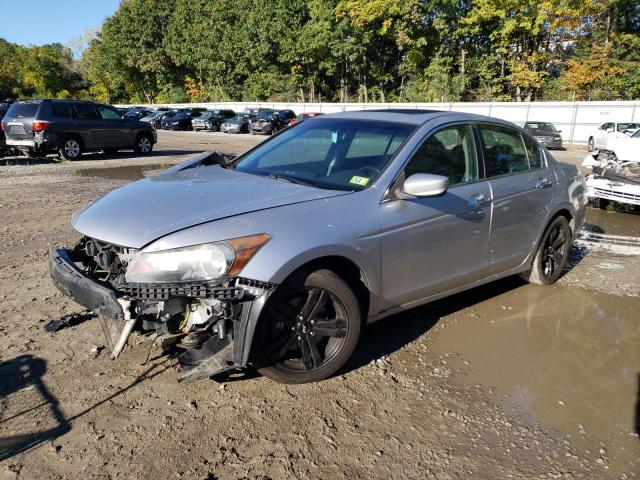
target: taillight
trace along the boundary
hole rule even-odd
[[[47,129],[50,125],[50,122],[46,121],[33,121],[32,124],[32,130],[34,133],[38,133],[42,132]]]

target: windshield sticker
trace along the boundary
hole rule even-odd
[[[353,184],[361,186],[366,186],[369,181],[369,177],[353,176],[349,181],[350,184]]]

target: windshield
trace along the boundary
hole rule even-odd
[[[260,111],[257,117],[260,120],[272,120],[276,112],[272,111]]]
[[[302,123],[294,129],[286,130],[239,158],[235,165],[235,169],[242,172],[267,176],[273,175],[327,189],[346,190],[361,190],[374,181],[409,135],[413,132],[415,126],[406,124],[347,119],[318,119],[318,121]]]
[[[617,130],[621,132],[627,130],[635,130],[640,129],[640,124],[638,123],[618,123],[617,126]]]
[[[536,131],[540,132],[551,133],[556,133],[557,131],[554,125],[550,123],[527,123],[526,125],[526,129],[536,132]]]
[[[237,115],[235,116],[228,121],[232,122],[241,122],[249,119],[249,116],[247,115]]]

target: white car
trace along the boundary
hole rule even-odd
[[[624,138],[631,135],[640,129],[640,123],[634,122],[608,122],[603,124],[588,138],[588,150],[591,151],[602,149],[607,149],[609,142],[613,139]]]
[[[595,156],[589,155],[584,159],[582,166],[592,168],[593,174],[586,176],[587,195],[590,201],[597,206],[603,206],[603,201],[606,203],[610,201],[631,205],[640,206],[640,163],[620,160],[610,153],[601,153]]]
[[[634,134],[629,137],[615,138],[609,140],[606,150],[609,152],[619,160],[627,162],[640,162],[640,130],[637,130]]]

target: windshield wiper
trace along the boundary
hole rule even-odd
[[[311,187],[318,188],[317,186],[309,182],[285,175],[270,173],[265,176],[272,179],[285,181],[291,183],[307,186]]]

